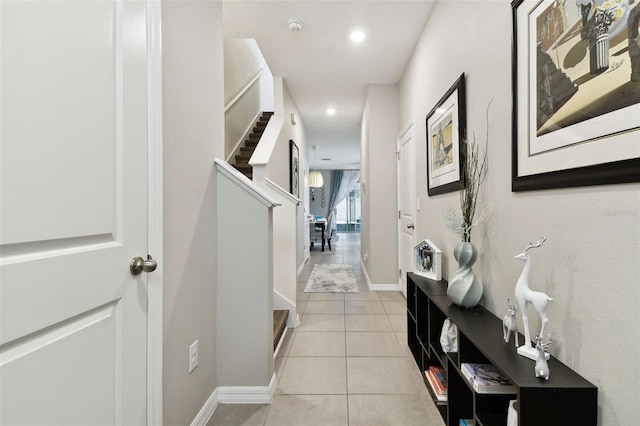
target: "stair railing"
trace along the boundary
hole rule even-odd
[[[217,257],[217,291],[216,298],[218,383],[219,387],[248,387],[265,390],[254,403],[270,403],[275,391],[275,382],[273,350],[273,208],[280,204],[257,185],[227,163],[215,158]]]
[[[235,104],[254,83],[259,79],[261,75],[264,71],[264,68],[260,68],[260,69],[256,74],[238,93],[231,101],[229,101],[225,107],[224,112],[226,113],[229,108]]]
[[[225,121],[230,117],[236,116],[233,119],[239,122],[225,131],[225,160],[230,163],[235,155],[239,153],[241,147],[255,125],[261,114],[260,101],[257,99],[246,98],[247,92],[258,84],[262,85],[262,77],[266,68],[262,67],[249,81],[246,85],[242,87],[239,91],[225,106]],[[240,130],[246,122],[246,126],[242,134],[238,134]],[[238,103],[238,108],[229,112],[229,110]],[[255,90],[251,92],[255,97]],[[244,102],[238,102],[244,98]],[[246,104],[247,101],[251,103]]]
[[[296,306],[297,286],[297,266],[296,262],[297,240],[296,226],[291,226],[297,222],[297,210],[302,200],[295,197],[286,190],[268,178],[263,181],[253,181],[263,188],[268,195],[272,196],[275,201],[279,202],[282,206],[273,211],[273,286],[274,290],[273,299],[274,309],[289,310],[287,322],[287,328],[296,328],[300,324]]]

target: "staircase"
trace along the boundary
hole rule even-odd
[[[269,120],[273,114],[273,112],[263,112],[256,124],[253,128],[251,133],[248,138],[244,141],[244,145],[240,149],[240,154],[235,156],[235,162],[233,166],[247,177],[247,178],[252,179],[252,166],[248,163],[251,157],[256,148]]]
[[[275,351],[284,333],[286,326],[289,310],[274,310],[273,315],[274,315],[273,320],[274,333],[273,334],[273,347],[274,351]]]

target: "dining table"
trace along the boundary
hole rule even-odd
[[[316,229],[321,228],[321,251],[323,251],[324,253],[325,247],[325,230],[327,222],[326,218],[321,218],[317,219],[314,219],[309,222],[310,226],[315,226]]]

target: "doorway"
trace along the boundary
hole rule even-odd
[[[360,232],[361,218],[361,186],[360,182],[357,182],[345,198],[340,202],[336,208],[337,212],[336,221],[336,230],[341,233]]]

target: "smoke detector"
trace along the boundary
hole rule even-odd
[[[303,24],[300,20],[294,19],[292,19],[288,21],[288,23],[289,29],[293,32],[298,32],[302,30],[303,28]]]

